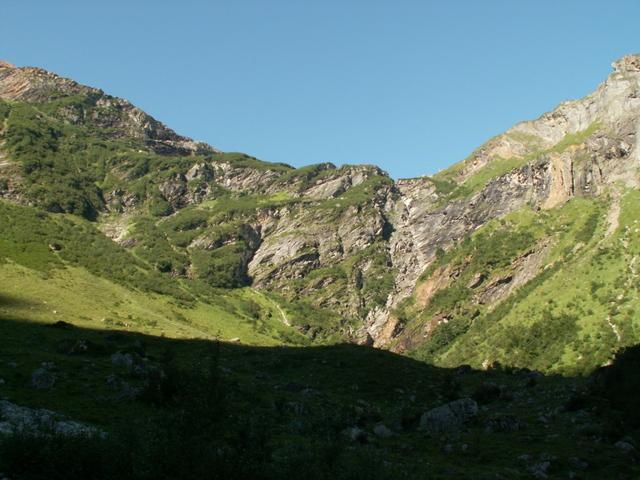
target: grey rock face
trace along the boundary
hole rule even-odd
[[[466,398],[453,401],[425,412],[421,417],[419,426],[420,430],[424,431],[430,434],[439,434],[458,431],[463,428],[464,424],[476,416],[478,412],[478,405],[473,399]]]
[[[433,260],[437,249],[446,249],[491,219],[498,218],[525,206],[537,209],[548,209],[561,205],[572,197],[598,195],[617,182],[637,188],[638,180],[634,172],[640,164],[640,147],[638,143],[640,108],[640,56],[629,56],[614,64],[614,73],[592,94],[581,100],[563,103],[555,110],[535,120],[521,123],[483,145],[459,166],[454,180],[460,185],[492,162],[502,159],[532,157],[528,162],[490,180],[476,194],[442,203],[432,180],[425,178],[397,181],[394,187],[396,193],[385,205],[386,214],[393,227],[389,248],[393,264],[397,271],[395,286],[385,311],[364,323],[363,330],[374,339],[377,346],[384,346],[389,339],[383,338],[393,320],[389,311],[411,293],[419,276]],[[555,145],[572,135],[578,135],[588,129],[594,133],[572,146],[554,149]],[[531,272],[490,295],[489,302],[505,296],[516,284],[526,280]]]

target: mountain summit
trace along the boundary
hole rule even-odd
[[[300,341],[348,340],[407,353],[446,366],[468,363],[477,367],[495,362],[555,371],[584,371],[608,361],[613,351],[638,341],[636,264],[640,249],[637,233],[640,97],[640,57],[632,54],[613,63],[614,72],[589,97],[564,103],[535,120],[523,122],[488,141],[461,162],[431,177],[394,181],[376,166],[322,164],[299,168],[264,162],[244,154],[223,152],[179,135],[126,101],[37,68],[19,68],[0,62],[0,117],[3,121],[0,152],[0,196],[5,204],[69,215],[114,248],[167,292],[206,303],[232,293],[256,296],[258,306],[237,310],[260,319],[261,309],[282,320],[283,328]],[[72,241],[61,233],[54,241],[45,234],[41,241],[61,248],[69,265],[79,262],[64,246]],[[114,274],[110,279],[138,289],[140,285]],[[13,230],[5,228],[6,243],[18,232]]]
[[[214,152],[211,147],[179,135],[125,100],[107,95],[101,90],[79,84],[71,79],[64,78],[40,68],[30,67],[16,67],[9,63],[0,60],[0,100],[40,103],[63,98],[68,99],[67,109],[58,113],[66,116],[65,120],[71,123],[81,123],[87,120],[97,127],[111,130],[114,137],[131,137],[143,140],[156,152],[182,155],[195,153],[201,150],[205,152]],[[82,108],[70,101],[73,97],[85,103]],[[89,120],[82,117],[90,111],[93,117]]]

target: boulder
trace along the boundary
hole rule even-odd
[[[374,427],[373,432],[377,437],[383,438],[387,438],[393,435],[393,433],[388,427],[381,423],[379,423]]]
[[[530,475],[535,478],[548,478],[548,471],[552,464],[548,461],[543,462],[538,463],[528,466],[527,470]]]
[[[9,435],[17,432],[31,435],[44,436],[54,434],[66,436],[78,436],[103,435],[105,434],[93,426],[71,420],[56,413],[45,409],[35,409],[19,406],[6,400],[0,400],[0,435]]]
[[[128,353],[115,352],[111,357],[111,363],[115,366],[123,367],[128,370],[132,370],[134,366],[135,362],[133,355]]]
[[[430,434],[438,434],[457,431],[461,429],[466,423],[477,415],[478,411],[478,404],[473,400],[469,398],[465,398],[453,401],[425,412],[420,419],[420,430],[424,431]]]
[[[517,431],[523,428],[523,424],[513,415],[510,415],[500,415],[489,418],[485,423],[485,433],[493,433],[512,432]]]
[[[56,377],[54,373],[50,369],[48,366],[43,366],[38,368],[32,373],[30,378],[29,385],[32,388],[43,390],[47,390],[52,388],[56,381]]]
[[[358,427],[352,427],[345,429],[342,433],[348,437],[351,441],[364,444],[368,442],[368,436],[367,432],[363,430]]]
[[[578,457],[569,457],[568,462],[569,466],[576,469],[583,470],[587,469],[590,466],[587,462],[582,459]]]
[[[148,358],[142,357],[136,353],[127,353],[115,352],[111,357],[111,362],[114,366],[122,368],[128,372],[140,378],[146,378],[159,368],[150,362]]]
[[[632,443],[622,440],[617,442],[613,445],[618,449],[622,451],[622,452],[629,453],[633,452],[636,448],[631,444]]]

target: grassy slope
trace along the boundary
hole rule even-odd
[[[249,344],[306,343],[306,338],[285,326],[276,303],[268,297],[249,288],[228,290],[211,288],[199,281],[173,280],[159,273],[101,234],[94,225],[77,217],[47,214],[30,207],[20,207],[0,202],[0,270],[3,280],[3,291],[17,298],[19,302],[4,307],[7,313],[29,321],[53,321],[58,319],[93,328],[128,328],[135,331],[163,334],[174,337],[237,338]]]
[[[295,335],[281,324],[281,320],[276,310],[250,289],[231,292],[227,295],[221,295],[220,305],[202,302],[197,302],[190,306],[181,305],[169,296],[142,292],[119,285],[91,274],[82,268],[69,267],[48,273],[39,272],[11,263],[0,264],[0,274],[3,279],[3,294],[15,300],[0,307],[4,315],[32,322],[47,324],[62,320],[83,327],[133,331],[176,338],[216,338],[227,339],[239,338],[245,344],[274,345],[296,340],[303,342],[303,338]],[[273,321],[257,319],[242,311],[242,302],[245,298],[260,303],[260,307],[272,317]],[[234,311],[229,308],[234,306],[239,307]]]
[[[622,346],[634,344],[640,336],[640,324],[635,313],[640,306],[633,267],[640,248],[636,233],[638,192],[629,190],[621,200],[620,225],[611,236],[605,236],[610,205],[600,201],[576,198],[561,208],[552,211],[535,213],[525,210],[510,215],[501,222],[493,222],[478,230],[472,237],[441,259],[440,264],[462,265],[462,273],[452,284],[436,295],[429,306],[422,312],[409,300],[399,312],[403,317],[414,312],[416,319],[407,326],[416,329],[438,312],[450,313],[454,320],[439,327],[428,341],[413,354],[443,365],[469,363],[475,366],[498,361],[504,364],[568,373],[586,372],[608,360]],[[483,272],[488,275],[485,285],[495,278],[508,274],[513,269],[511,262],[524,251],[542,243],[549,243],[553,246],[542,263],[543,270],[532,280],[495,306],[478,305],[474,298],[476,292],[465,286],[473,276]],[[498,264],[492,264],[490,270],[482,260],[488,253],[498,251]],[[497,245],[496,239],[506,239],[506,245]],[[433,266],[423,277],[428,278],[435,271]]]

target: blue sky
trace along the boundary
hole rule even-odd
[[[585,96],[610,73],[610,63],[624,54],[640,51],[640,1],[545,0],[527,1],[473,0],[461,1],[291,0],[180,1],[97,1],[3,0],[0,9],[0,57],[17,65],[37,65],[128,99],[179,132],[228,151],[242,151],[262,159],[300,166],[320,162],[377,164],[397,178],[433,173],[463,158],[483,142],[521,120],[534,118],[565,100]]]

